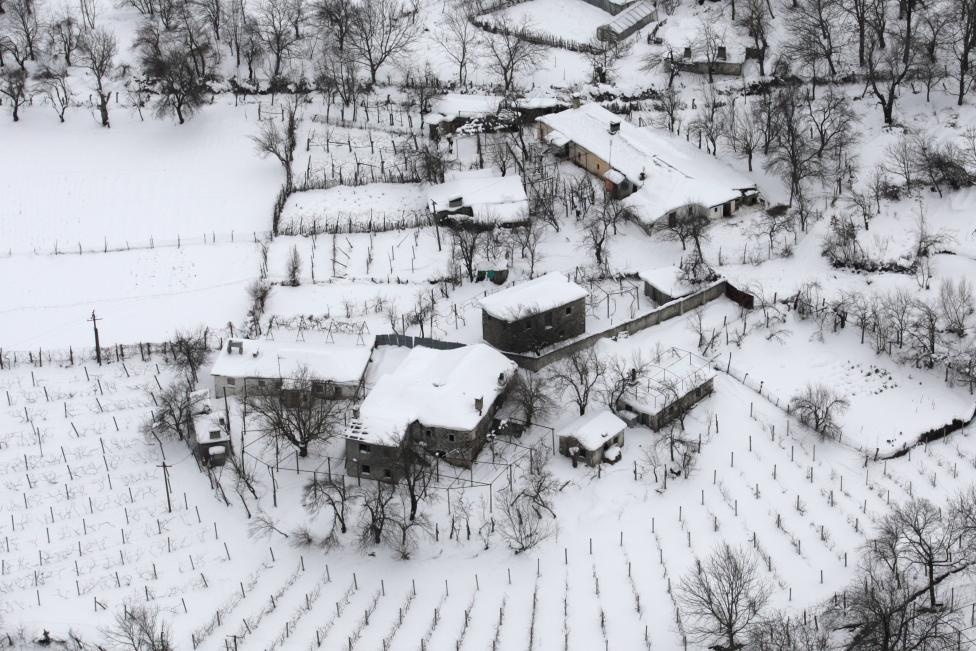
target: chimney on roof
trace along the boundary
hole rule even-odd
[[[230,339],[228,342],[228,346],[227,350],[228,354],[232,354],[236,350],[239,354],[243,355],[243,341]]]
[[[463,206],[463,196],[458,195],[450,198],[448,203],[448,207],[452,209],[459,208]]]
[[[609,127],[609,131],[610,135],[616,135],[620,130],[620,121],[611,121]]]
[[[498,386],[501,387],[505,385],[506,381],[504,372],[500,372],[498,376]]]
[[[581,105],[581,98],[580,93],[574,92],[571,99],[573,108],[579,108]]]
[[[484,401],[483,397],[475,398],[474,403],[476,409],[481,416],[483,412]]]

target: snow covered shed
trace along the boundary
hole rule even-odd
[[[637,127],[594,102],[578,107],[538,118],[540,138],[549,143],[568,159],[604,180],[606,190],[623,201],[625,208],[647,230],[651,230],[661,221],[672,221],[692,204],[699,203],[708,207],[712,217],[730,216],[743,206],[763,201],[754,182],[718,159],[699,150],[691,144],[653,127]]]
[[[360,405],[346,433],[346,473],[351,476],[399,481],[397,459],[402,445],[415,444],[428,453],[455,465],[469,467],[484,445],[495,414],[503,401],[516,369],[515,364],[487,345],[476,344],[448,350],[414,347],[394,370],[381,376]]]
[[[584,288],[570,281],[559,272],[551,272],[541,276],[512,286],[481,299],[483,339],[496,348],[509,352],[519,353],[541,349],[552,344],[579,336],[585,332],[585,299],[588,294]]]
[[[520,176],[516,174],[498,176],[491,169],[475,170],[452,172],[446,174],[444,183],[431,186],[428,192],[428,206],[435,219],[441,223],[465,222],[490,227],[497,225],[510,226],[527,223],[528,217],[528,199]]]
[[[231,338],[222,348],[211,370],[214,386],[214,395],[218,397],[242,393],[246,388],[253,391],[281,387],[284,381],[296,379],[305,368],[311,381],[311,394],[318,398],[355,399],[359,395],[367,365],[371,355],[371,347],[363,345],[352,346],[333,344],[290,343],[280,344],[274,341]]]
[[[604,462],[616,462],[620,457],[620,450],[624,444],[624,432],[627,426],[625,422],[608,410],[595,410],[577,419],[561,430],[558,435],[559,452],[563,455],[572,458],[575,466],[578,459],[582,459],[587,465],[592,467]]]
[[[662,353],[647,376],[633,381],[616,403],[618,413],[632,424],[640,423],[654,430],[659,430],[676,418],[680,417],[713,391],[714,374],[707,361],[691,353],[672,348]]]
[[[637,31],[657,19],[657,10],[655,4],[648,0],[640,0],[630,5],[616,16],[608,23],[597,28],[597,38],[601,41],[608,42],[618,42],[624,40]]]
[[[191,442],[193,452],[202,464],[211,467],[223,465],[227,457],[231,452],[231,442],[227,422],[223,415],[213,409],[211,401],[207,400],[201,404],[199,408],[192,418],[193,438]]]

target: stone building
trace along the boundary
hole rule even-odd
[[[534,279],[522,282],[481,299],[483,339],[494,347],[507,352],[520,353],[539,350],[556,343],[577,337],[585,332],[585,299],[588,295],[585,289],[565,278],[561,273],[552,272]]]
[[[714,374],[707,361],[691,353],[672,348],[660,355],[648,376],[637,379],[631,384],[617,402],[617,413],[629,423],[644,425],[654,430],[659,430],[677,417],[681,411],[686,411],[712,392]]]
[[[371,357],[371,345],[310,344],[302,342],[279,344],[273,340],[228,339],[211,369],[215,397],[221,398],[225,395],[243,395],[247,390],[256,391],[278,387],[296,378],[303,369],[307,371],[313,396],[334,399],[355,399],[360,395],[365,371]]]
[[[419,347],[413,348],[395,370],[380,377],[356,411],[346,434],[346,474],[355,477],[398,481],[398,457],[404,445],[415,444],[431,458],[439,458],[454,465],[469,467],[486,442],[495,414],[503,402],[516,369],[515,364],[487,345],[476,344],[447,350]]]
[[[573,459],[575,465],[580,460],[592,467],[604,462],[615,462],[619,460],[624,441],[624,432],[628,424],[608,410],[593,410],[577,419],[561,430],[558,435],[558,444],[560,453]]]

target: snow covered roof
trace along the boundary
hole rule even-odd
[[[692,391],[714,377],[714,372],[706,360],[694,354],[674,348],[670,348],[662,353],[647,375],[628,388],[622,399],[632,408],[653,415],[679,398]]]
[[[557,308],[587,296],[587,291],[582,287],[570,281],[559,272],[550,272],[537,278],[523,282],[480,299],[480,304],[483,310],[491,316],[509,322],[513,322],[531,315]]]
[[[448,93],[433,100],[431,104],[432,113],[440,114],[435,121],[450,120],[458,118],[475,118],[497,113],[504,98],[502,96],[473,94]],[[542,109],[563,106],[563,102],[555,97],[541,96],[537,97],[518,98],[513,102],[516,109]]]
[[[639,272],[639,278],[654,287],[661,292],[675,298],[681,297],[694,291],[695,287],[681,278],[682,274],[681,269],[677,266],[669,266],[644,270]]]
[[[354,420],[347,432],[348,438],[384,445],[399,443],[411,423],[418,421],[424,426],[469,431],[475,428],[488,408],[505,388],[515,373],[516,364],[486,344],[475,344],[448,350],[440,350],[423,347],[414,347],[394,370],[381,376],[360,406],[358,418]],[[479,397],[482,401],[482,411],[477,410],[476,402]]]
[[[340,384],[360,382],[370,358],[370,346],[351,346],[332,344],[279,343],[267,340],[230,339],[221,350],[211,370],[211,375],[238,378],[283,379],[296,378],[301,367],[307,368],[311,378]]]
[[[622,33],[639,23],[653,17],[656,13],[655,6],[647,0],[642,0],[631,5],[621,12],[616,15],[604,28],[608,29],[617,34]]]
[[[538,120],[580,147],[590,152],[624,175],[639,189],[623,201],[643,223],[652,223],[668,212],[693,202],[699,202],[712,207],[743,196],[742,190],[756,188],[753,181],[724,163],[689,144],[659,129],[635,126],[596,103],[588,103],[577,108],[539,117]],[[614,136],[609,133],[610,122],[620,123],[620,130]]]
[[[198,444],[208,443],[218,441],[229,441],[229,436],[222,424],[223,419],[220,413],[215,412],[197,415],[193,419],[193,423],[196,440]],[[216,437],[211,435],[216,433]]]
[[[476,169],[445,174],[445,183],[431,186],[428,192],[428,204],[433,211],[450,210],[450,201],[459,199],[462,206],[471,207],[474,220],[495,223],[509,223],[523,221],[528,217],[528,200],[520,176],[516,174],[501,176],[495,175],[492,170],[480,170]]]
[[[575,420],[560,431],[559,437],[574,437],[581,446],[590,451],[594,451],[602,447],[609,439],[614,437],[626,429],[627,425],[624,421],[608,410],[592,410]]]

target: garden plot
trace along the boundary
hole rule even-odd
[[[7,350],[27,350],[92,346],[92,325],[89,319],[93,309],[101,320],[98,325],[103,342],[165,341],[176,329],[203,323],[219,330],[243,318],[248,306],[246,287],[257,276],[259,261],[258,246],[248,239],[243,243],[187,246],[77,255],[31,255],[0,258],[0,277],[12,279],[5,286],[5,303],[0,309],[0,346]]]
[[[280,236],[270,246],[268,257],[268,276],[275,281],[288,281],[288,269],[293,247],[297,248],[301,264],[299,279],[301,283],[315,283],[336,280],[358,280],[394,284],[399,282],[437,280],[446,277],[451,254],[448,234],[444,231],[440,232],[441,245],[438,251],[438,234],[434,228],[418,228],[375,233],[325,234],[309,237]]]
[[[398,222],[426,219],[427,211],[425,185],[413,183],[396,184],[386,183],[375,183],[356,187],[338,186],[324,190],[312,190],[297,192],[289,196],[281,216],[281,228],[283,232],[302,233],[312,233],[336,229],[350,231],[387,230],[384,221]]]
[[[142,120],[125,106],[111,105],[112,129],[103,129],[82,110],[69,111],[66,124],[59,125],[54,114],[39,108],[26,112],[21,122],[0,121],[0,138],[5,150],[19,152],[0,161],[0,196],[5,197],[0,229],[0,253],[51,253],[58,251],[97,250],[126,248],[126,243],[149,246],[151,238],[159,243],[219,234],[223,242],[233,230],[239,235],[269,231],[274,198],[283,177],[276,163],[258,158],[248,137],[257,131],[257,108],[250,105],[235,106],[231,97],[221,96],[183,126],[156,119]]]
[[[505,16],[516,25],[527,19],[533,30],[541,31],[554,37],[585,43],[595,38],[597,28],[612,21],[613,15],[581,0],[531,0],[483,17],[489,20],[495,17]]]
[[[731,349],[731,368],[736,375],[774,398],[782,408],[809,383],[829,386],[849,402],[849,407],[840,419],[845,443],[864,450],[893,450],[913,443],[922,433],[949,423],[954,419],[968,420],[973,414],[974,402],[966,389],[948,387],[939,373],[900,364],[887,355],[876,355],[869,344],[860,344],[857,329],[851,326],[837,333],[824,333],[822,342],[817,339],[815,325],[790,318],[783,336],[770,339],[755,335],[744,338],[739,349]],[[719,366],[729,360],[721,358]]]

